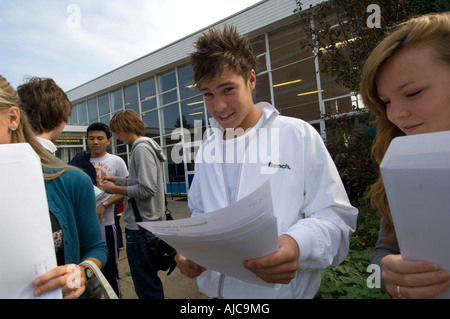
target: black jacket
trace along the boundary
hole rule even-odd
[[[91,155],[88,151],[78,154],[67,164],[75,166],[81,169],[88,174],[88,175],[91,179],[94,185],[97,186],[97,175],[96,171],[94,167],[90,161]]]

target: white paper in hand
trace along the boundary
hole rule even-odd
[[[441,268],[450,271],[450,234],[449,230],[450,220],[450,131],[401,137],[393,140],[380,166],[383,179],[402,257],[408,260],[424,260],[433,262]],[[444,298],[450,298],[450,289],[438,296]]]
[[[244,260],[257,258],[268,255],[278,250],[278,240],[277,221],[273,213],[273,208],[270,183],[266,182],[254,192],[237,202],[225,208],[198,216],[179,220],[156,222],[143,222],[139,225],[152,232],[172,246],[182,255],[197,264],[241,280],[262,285],[271,285],[264,282],[250,271],[244,268],[242,264]]]
[[[1,249],[0,268],[0,298],[62,298],[61,289],[56,289],[39,297],[34,296],[33,292],[36,287],[32,283],[35,278],[57,266],[46,194],[40,160],[29,144],[12,144],[0,145],[0,174],[1,178],[0,193],[3,197],[1,213],[0,234]]]

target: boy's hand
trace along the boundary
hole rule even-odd
[[[259,258],[244,261],[243,266],[254,273],[260,278],[266,282],[271,283],[277,283],[288,284],[295,276],[298,266],[298,261],[300,252],[297,242],[291,237],[287,235],[283,235],[279,237],[279,250],[272,254]]]
[[[190,278],[195,278],[200,275],[200,274],[206,270],[206,268],[198,265],[194,263],[188,259],[183,256],[183,255],[178,254],[175,256],[175,260],[177,264],[177,266],[180,270],[181,273]]]

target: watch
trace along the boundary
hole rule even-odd
[[[92,277],[93,279],[94,275],[90,267],[87,266],[83,264],[78,264],[83,268],[84,268],[86,279],[86,281],[89,281]]]
[[[106,200],[101,203],[105,208],[108,207],[109,204]]]

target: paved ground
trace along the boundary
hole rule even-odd
[[[207,299],[208,297],[200,293],[195,279],[191,279],[181,274],[177,267],[168,277],[165,272],[159,272],[159,276],[164,286],[165,298],[170,299]],[[138,299],[138,298],[135,292],[126,254],[126,249],[120,251],[119,258],[119,274],[121,287],[124,299]],[[168,195],[168,207],[175,219],[187,218],[191,215],[185,199],[180,199],[176,197],[172,198]],[[122,218],[122,231],[124,231],[125,225]],[[124,244],[126,244],[125,239],[124,240]]]

